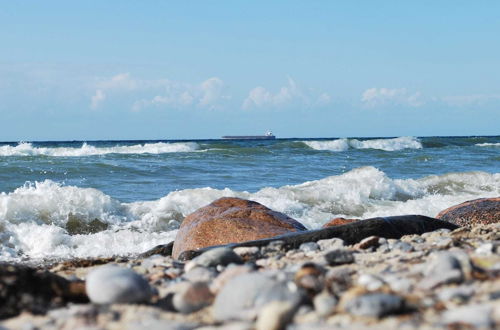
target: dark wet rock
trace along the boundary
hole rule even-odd
[[[459,227],[448,222],[419,215],[408,215],[404,216],[382,217],[364,220],[340,226],[336,226],[315,230],[295,232],[270,238],[231,244],[226,245],[232,248],[241,247],[256,246],[263,247],[274,241],[282,241],[284,250],[298,249],[302,243],[309,242],[317,242],[323,250],[321,241],[336,238],[343,240],[344,244],[351,245],[355,244],[367,237],[372,236],[377,236],[398,239],[405,235],[421,234],[438,230],[442,228],[449,229],[455,229]],[[188,260],[202,253],[210,247],[196,251],[186,251],[185,255],[179,257],[180,260]]]
[[[285,282],[276,280],[267,275],[260,273],[249,273],[234,277],[226,283],[215,299],[213,313],[215,319],[219,321],[236,320],[254,320],[265,305],[274,301],[283,301],[291,303],[295,306],[302,298],[301,293],[295,289],[293,289]]]
[[[274,211],[257,202],[235,198],[221,198],[187,216],[182,223],[176,237],[173,249],[173,255],[176,259],[182,252],[188,250],[195,250],[205,247],[254,240],[276,236],[291,232],[307,230],[304,226],[295,220],[279,212]]]
[[[401,313],[405,310],[405,302],[402,297],[390,294],[380,293],[372,293],[355,297],[352,299],[346,302],[344,306],[345,310],[351,314],[358,316],[366,316],[379,318],[384,316]]]
[[[66,224],[66,228],[67,232],[71,235],[82,234],[90,234],[99,232],[108,229],[108,224],[103,222],[96,218],[89,222],[76,216],[71,213],[68,214],[68,219]]]
[[[61,277],[46,271],[38,271],[33,268],[25,266],[0,263],[0,319],[11,317],[16,315],[23,311],[28,311],[34,314],[44,314],[50,309],[63,306],[70,302],[88,302],[84,286],[82,282],[71,282]]]
[[[179,284],[173,299],[173,305],[176,310],[184,314],[188,314],[199,310],[204,307],[209,305],[213,302],[214,296],[211,292],[207,283],[205,282],[184,282]]]
[[[500,197],[493,198],[485,198],[468,201],[451,207],[440,212],[436,217],[436,218],[456,224],[460,226],[469,226],[479,224],[491,224],[500,222]]]
[[[361,221],[358,219],[348,219],[340,217],[338,218],[336,218],[332,219],[323,225],[322,228],[327,228],[327,227],[343,225],[348,224],[354,222]]]
[[[152,292],[148,282],[141,276],[132,270],[127,268],[120,267],[113,265],[107,265],[94,269],[87,275],[86,286],[87,293],[91,301],[98,304],[127,303],[136,303],[147,302],[151,298]]]
[[[147,258],[154,255],[169,256],[171,256],[174,243],[174,241],[171,242],[167,244],[158,245],[147,251],[139,255],[139,258]]]
[[[348,250],[341,249],[337,249],[329,252],[324,255],[324,257],[329,266],[334,266],[352,263],[354,262],[354,256],[352,252]]]

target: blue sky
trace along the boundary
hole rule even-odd
[[[259,134],[271,128],[278,137],[413,136],[438,135],[499,135],[500,108],[500,1],[265,1],[83,1],[79,3],[66,1],[23,2],[3,1],[0,12],[0,141],[39,140],[151,139],[215,138],[232,134]]]

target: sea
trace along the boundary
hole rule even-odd
[[[435,216],[442,210],[465,201],[485,197],[500,196],[500,136],[469,136],[463,137],[328,138],[259,140],[197,140],[8,142],[0,143],[0,261],[42,261],[135,255],[157,245],[173,241],[183,217],[221,197],[231,196],[254,200],[296,219],[310,229],[320,228],[328,220],[337,217],[366,219],[371,217],[416,214]]]

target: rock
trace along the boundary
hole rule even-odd
[[[358,316],[381,317],[393,314],[401,313],[405,308],[405,302],[403,298],[395,295],[382,293],[372,293],[355,297],[344,304],[344,309],[351,314]]]
[[[264,305],[274,301],[285,301],[294,304],[301,300],[301,294],[296,288],[294,289],[288,284],[282,281],[278,281],[263,273],[250,273],[237,276],[228,281],[216,297],[213,307],[213,316],[217,321],[238,320],[254,320]]]
[[[347,250],[341,249],[337,249],[331,251],[324,255],[324,257],[329,266],[334,266],[352,263],[354,262],[354,256],[352,252]]]
[[[225,266],[232,263],[237,264],[242,264],[243,262],[242,258],[231,249],[226,247],[221,247],[208,250],[202,254],[190,261],[186,267],[186,271],[188,271],[195,266],[210,267],[215,267],[220,265]]]
[[[362,240],[354,246],[356,247],[354,248],[363,249],[367,249],[372,247],[376,248],[381,245],[380,244],[379,240],[381,239],[377,236],[371,236]]]
[[[493,311],[493,307],[489,305],[470,305],[449,310],[443,313],[442,318],[442,323],[448,325],[451,329],[455,325],[459,328],[464,328],[473,327],[477,329],[493,329],[494,322],[492,316]]]
[[[314,295],[322,290],[324,286],[324,276],[323,276],[325,272],[324,268],[319,265],[310,262],[301,266],[301,268],[295,273],[294,280],[298,287],[302,288],[307,291],[310,295]]]
[[[452,301],[450,300],[461,302],[467,301],[474,293],[475,289],[471,286],[459,286],[457,287],[447,287],[438,292],[438,296],[440,300],[445,301]]]
[[[332,295],[326,291],[324,291],[314,297],[313,302],[314,308],[317,314],[323,317],[326,317],[332,314],[333,314],[338,303],[338,300]]]
[[[383,279],[375,275],[369,274],[362,274],[358,277],[358,281],[357,281],[359,285],[365,288],[369,291],[374,291],[378,290],[384,286],[386,284]]]
[[[500,197],[496,197],[494,198],[485,198],[468,201],[451,207],[440,212],[436,217],[436,218],[453,223],[460,226],[469,226],[479,224],[487,224],[498,223],[500,220]]]
[[[83,283],[77,282],[70,282],[64,278],[46,271],[38,271],[33,268],[25,266],[0,263],[0,319],[11,317],[25,311],[35,314],[42,314],[53,308],[65,306],[68,302],[78,302],[80,303],[89,302],[84,290]]]
[[[195,250],[205,247],[252,240],[267,238],[292,232],[306,230],[304,226],[295,220],[281,213],[272,210],[256,202],[237,198],[221,198],[187,216],[182,223],[177,234],[173,248],[173,257],[177,258],[181,252],[188,250]]]
[[[292,319],[297,309],[297,305],[287,301],[272,301],[264,306],[259,313],[256,324],[256,330],[283,330]]]
[[[85,219],[81,219],[77,216],[70,213],[68,215],[68,219],[66,224],[66,228],[67,232],[71,235],[84,234],[88,234],[95,233],[106,230],[108,228],[108,224],[103,222],[96,218],[87,223]]]
[[[305,242],[307,243],[303,243],[299,246],[299,250],[300,250],[304,252],[311,252],[316,251],[320,249],[320,246],[315,242]]]
[[[204,307],[209,305],[213,302],[214,296],[211,292],[206,282],[196,282],[192,283],[188,282],[184,282],[179,285],[173,298],[173,305],[176,310],[184,314],[188,314],[199,310]]]
[[[339,238],[332,238],[328,239],[325,239],[319,240],[316,242],[319,246],[321,250],[323,250],[340,249],[344,247],[345,245],[343,240]]]
[[[401,241],[397,241],[392,245],[392,249],[397,250],[399,250],[405,252],[410,252],[414,250],[413,246],[409,243]]]
[[[332,219],[323,225],[322,228],[325,228],[333,226],[337,226],[346,224],[359,221],[359,219],[347,219],[340,217]]]
[[[86,282],[86,288],[88,296],[93,303],[101,304],[124,303],[137,303],[146,302],[151,298],[152,292],[151,288],[146,280],[141,276],[130,269],[120,267],[113,265],[106,265],[95,269],[88,274]]]
[[[217,293],[224,287],[227,282],[233,278],[242,274],[250,273],[255,270],[250,264],[246,264],[244,265],[231,265],[228,267],[221,273],[215,279],[211,284],[211,288],[212,292]]]
[[[209,268],[200,266],[197,266],[191,269],[183,275],[184,276],[182,277],[191,282],[209,282],[213,280],[217,275],[217,273],[213,268]]]
[[[460,262],[451,252],[439,252],[431,255],[431,259],[427,264],[425,273],[425,277],[420,283],[420,287],[426,289],[431,289],[443,284],[460,283],[464,280],[464,276],[462,270]]]
[[[169,256],[171,256],[174,243],[174,241],[171,242],[167,244],[158,245],[143,253],[139,255],[139,258],[147,258],[154,255]]]

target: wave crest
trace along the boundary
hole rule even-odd
[[[85,143],[80,147],[38,147],[34,146],[30,143],[25,142],[21,142],[16,146],[12,146],[8,145],[0,146],[0,156],[39,156],[66,157],[75,157],[90,156],[112,154],[157,154],[179,152],[193,152],[199,150],[199,145],[194,142],[182,142],[166,143],[162,142],[131,145],[104,147],[96,147]]]
[[[354,149],[375,149],[387,151],[397,151],[405,149],[422,149],[423,147],[419,139],[412,137],[397,137],[399,138],[385,139],[372,139],[368,140],[348,139],[342,139],[326,141],[301,141],[311,148],[316,150],[345,151],[351,148]]]

